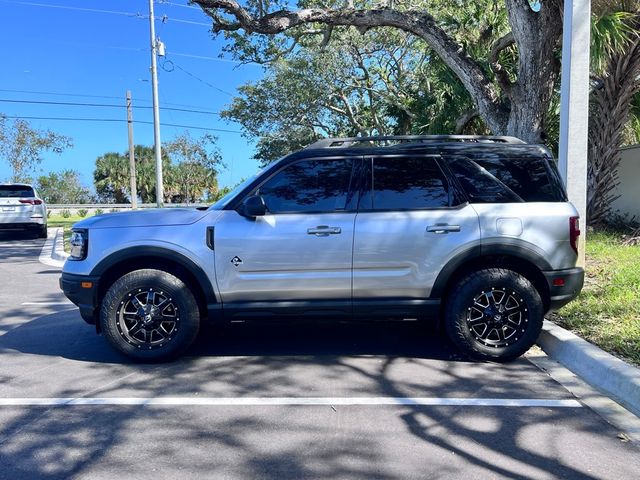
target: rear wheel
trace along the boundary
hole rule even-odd
[[[190,346],[197,336],[200,322],[198,306],[192,293],[180,279],[164,271],[145,269],[131,272],[118,279],[108,290],[103,300],[100,315],[101,326],[107,340],[113,348],[138,361],[161,361],[174,358],[182,353]]]
[[[47,225],[43,225],[39,228],[38,233],[38,237],[41,238],[47,238],[48,234]]]
[[[445,311],[445,324],[449,337],[463,352],[474,358],[498,361],[509,361],[523,354],[535,343],[542,328],[544,309],[541,297],[529,280],[514,271],[504,269],[492,268],[477,271],[463,278],[449,293]]]

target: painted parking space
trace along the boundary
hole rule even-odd
[[[235,324],[226,328],[206,329],[187,356],[169,364],[136,364],[112,351],[93,326],[83,323],[76,308],[66,302],[57,285],[59,270],[37,263],[37,249],[24,257],[4,257],[0,246],[0,271],[13,281],[0,300],[0,478],[229,478],[324,478],[369,479],[457,477],[484,478],[632,478],[640,468],[640,451],[634,443],[621,440],[617,431],[524,357],[508,364],[467,362],[437,331],[412,323],[302,324],[291,321],[271,324]]]

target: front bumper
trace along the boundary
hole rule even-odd
[[[82,317],[88,324],[96,324],[98,316],[98,277],[71,274],[63,272],[59,282],[60,288],[68,299],[78,306]]]
[[[549,310],[557,310],[577,297],[583,287],[584,279],[584,269],[577,267],[576,268],[543,272],[548,284],[550,295],[550,306]]]

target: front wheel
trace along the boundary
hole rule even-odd
[[[507,269],[492,268],[476,271],[463,278],[449,293],[445,309],[445,323],[447,332],[452,341],[466,354],[474,358],[497,361],[508,361],[518,357],[527,351],[536,341],[542,328],[544,309],[540,295],[530,281],[516,272]]]
[[[113,348],[138,361],[161,361],[174,358],[184,352],[196,338],[200,325],[199,311],[195,298],[187,286],[178,278],[166,272],[152,269],[144,269],[127,273],[113,283],[104,297],[100,313],[101,327],[107,340]]]

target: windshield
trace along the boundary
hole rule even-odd
[[[209,210],[222,210],[226,205],[237,193],[241,191],[252,182],[261,174],[263,170],[259,170],[259,171],[239,184],[228,193],[221,198],[210,207],[209,206]]]

